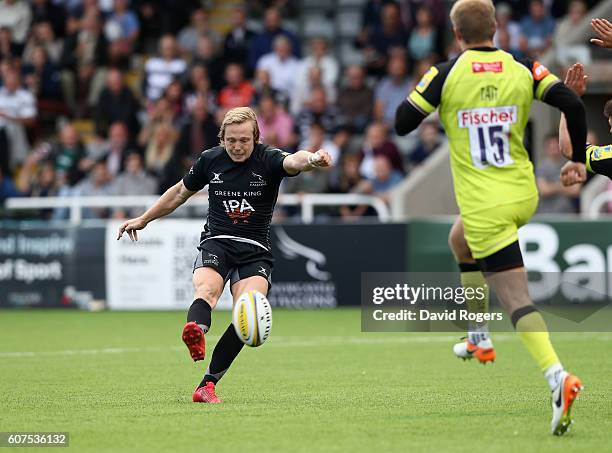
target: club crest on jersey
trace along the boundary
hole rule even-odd
[[[218,184],[223,183],[223,179],[222,181],[221,178],[222,173],[217,173],[213,172],[213,178],[214,179],[210,180],[210,184]]]
[[[252,173],[253,177],[254,177],[257,179],[253,181],[250,181],[250,186],[254,187],[258,187],[265,186],[267,183],[263,178],[262,176],[253,172]]]
[[[424,92],[433,80],[438,74],[439,72],[437,68],[432,66],[423,76],[418,84],[415,88],[417,92],[422,93]]]
[[[472,62],[472,72],[475,73],[491,72],[498,73],[503,72],[503,62],[499,61],[494,62]]]
[[[608,145],[606,145],[608,146],[595,148],[592,152],[591,159],[592,161],[597,160],[601,160],[608,159],[612,158],[612,146]]]

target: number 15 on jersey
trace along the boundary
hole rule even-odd
[[[510,126],[516,122],[517,116],[517,106],[503,106],[463,110],[457,111],[459,128],[467,128],[469,133],[469,142],[472,161],[476,168],[485,168],[490,166],[505,167],[513,163],[510,154]]]

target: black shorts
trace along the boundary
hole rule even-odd
[[[238,281],[253,276],[259,276],[265,278],[268,282],[268,289],[272,287],[271,280],[271,276],[274,263],[274,259],[271,252],[259,246],[252,244],[229,239],[217,239],[211,238],[201,243],[198,248],[199,252],[194,264],[194,270],[203,267],[210,267],[217,271],[223,278],[225,283],[229,280],[232,285]]]

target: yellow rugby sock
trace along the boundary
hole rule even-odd
[[[518,309],[512,313],[512,321],[519,337],[522,341],[543,372],[547,370],[552,366],[560,363],[559,359],[550,341],[549,333],[545,322],[541,315],[534,306],[526,306]]]
[[[489,309],[489,288],[483,274],[480,270],[477,264],[465,263],[460,263],[459,266],[461,271],[460,278],[462,287],[466,289],[471,287],[474,290],[470,296],[466,295],[466,305],[470,313],[488,313]],[[469,331],[479,330],[487,332],[486,321],[480,323],[470,322],[469,327]]]

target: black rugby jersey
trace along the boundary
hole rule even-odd
[[[247,239],[270,249],[270,225],[281,181],[286,176],[291,176],[283,168],[284,158],[289,154],[264,144],[256,144],[251,156],[244,162],[236,163],[229,156],[224,147],[218,146],[204,151],[182,181],[189,191],[199,191],[208,184],[209,200],[208,218],[204,229],[203,240],[218,236],[225,237],[230,236],[236,240]]]

